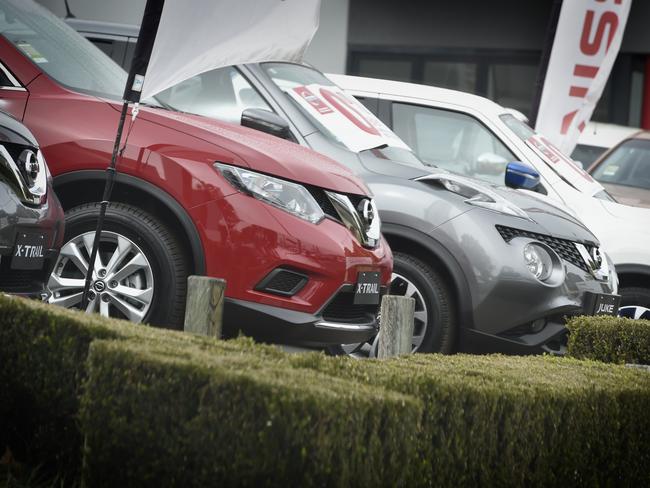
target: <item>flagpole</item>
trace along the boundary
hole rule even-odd
[[[561,11],[563,0],[554,0],[551,10],[551,14],[547,28],[544,43],[536,85],[536,90],[533,99],[529,124],[534,129],[538,117],[545,81],[558,23]]]
[[[81,309],[85,311],[88,307],[88,300],[90,289],[94,276],[94,269],[103,226],[117,172],[117,163],[120,151],[120,146],[129,103],[138,103],[144,82],[144,78],[149,63],[165,0],[147,0],[131,67],[125,87],[123,102],[110,164],[106,170],[105,185],[92,248],[86,272],[84,287],[81,303]],[[101,275],[96,277],[102,279]]]
[[[106,212],[111,196],[116,173],[117,161],[118,154],[129,103],[126,99],[123,103],[110,164],[106,170],[106,176],[104,190],[102,200],[100,204],[100,212],[98,218],[92,249],[87,269],[81,305],[81,309],[84,310],[88,307],[88,296],[94,273],[94,267],[97,255],[102,230]]]

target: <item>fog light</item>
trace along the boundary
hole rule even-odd
[[[545,281],[549,279],[553,270],[553,261],[549,253],[542,247],[531,242],[524,247],[523,254],[525,263],[529,271],[540,281]]]
[[[536,320],[531,323],[530,327],[530,331],[533,333],[538,333],[542,331],[545,327],[547,325],[547,321],[545,318],[541,318]]]

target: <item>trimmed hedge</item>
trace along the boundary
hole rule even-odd
[[[186,343],[201,348],[209,348],[219,354],[244,354],[253,350],[256,354],[277,355],[281,353],[273,347],[255,345],[248,341],[216,341],[206,338],[173,331],[156,329],[79,313],[33,301],[29,301],[0,294],[0,450],[4,452],[4,446],[9,446],[16,458],[34,466],[45,463],[44,469],[76,476],[81,464],[82,435],[78,425],[79,400],[86,375],[86,362],[90,343],[95,340],[132,340],[144,343],[156,343],[161,342],[178,344],[181,351]]]
[[[19,460],[37,464],[57,456],[59,472],[78,474],[83,448],[84,482],[87,486],[259,485],[385,485],[434,486],[512,485],[650,485],[650,374],[620,366],[566,358],[534,357],[416,355],[387,361],[360,361],[314,354],[287,355],[270,346],[257,345],[247,340],[220,341],[109,320],[0,296],[0,379],[4,401],[0,403],[0,432]]]
[[[286,361],[286,355],[274,347],[259,345],[247,340],[223,341],[105,319],[0,295],[0,380],[4,397],[11,399],[0,407],[0,443],[9,446],[17,459],[35,466],[47,461],[50,472],[64,473],[67,479],[78,477],[85,442],[86,486],[114,486],[152,483],[172,486],[172,472],[187,474],[183,486],[204,486],[211,479],[278,485],[292,481],[296,475],[315,484],[371,486],[390,476],[397,485],[406,485],[423,476],[420,466],[409,466],[409,460],[417,458],[415,437],[422,414],[420,402],[388,391],[374,391],[357,384],[330,378],[309,370],[295,371]],[[101,368],[88,358],[93,341],[98,347],[121,351],[122,368]],[[144,411],[152,413],[136,420],[120,431],[120,421],[110,422],[120,407],[153,400]],[[210,410],[224,405],[207,399],[203,390],[210,389],[214,398],[221,380],[233,394],[228,413]],[[101,389],[96,379],[101,371],[117,381],[115,395],[92,395]],[[177,415],[175,399],[198,413],[194,419]],[[252,422],[266,411],[275,416],[270,426]],[[177,433],[188,428],[198,443],[178,438]],[[202,391],[196,391],[192,374],[197,374],[207,385]],[[126,390],[128,377],[135,386],[141,381],[143,390]],[[174,388],[187,384],[187,397],[179,397]],[[158,392],[158,396],[137,398],[137,391]],[[146,365],[159,368],[156,373],[144,373]],[[80,398],[85,406],[83,418],[79,418]],[[203,423],[205,436],[198,436],[196,429]],[[313,425],[299,424],[301,407],[304,422],[313,421]],[[221,420],[221,436],[212,430]],[[266,394],[253,395],[255,388],[265,389]],[[287,407],[287,417],[277,410]],[[93,440],[102,439],[97,449]],[[87,376],[89,364],[94,375]],[[166,445],[164,432],[170,434]],[[196,454],[204,446],[203,456]],[[249,424],[239,425],[242,418]]]
[[[618,366],[566,358],[536,357],[415,355],[387,361],[350,361],[345,358],[330,358],[319,355],[289,357],[294,366],[311,368],[332,376],[347,378],[369,386],[389,389],[418,398],[424,402],[421,439],[422,462],[429,466],[429,481],[438,486],[502,486],[619,485],[650,486],[650,415],[650,374]]]
[[[82,407],[82,429],[85,433],[86,449],[84,479],[87,486],[99,487],[128,486],[136,479],[139,486],[288,486],[300,480],[300,486],[380,486],[389,480],[392,486],[410,486],[422,479],[416,479],[417,437],[423,406],[416,399],[378,388],[371,388],[323,375],[309,369],[291,369],[277,364],[264,367],[254,359],[219,357],[195,351],[189,357],[178,355],[168,348],[129,343],[109,343],[100,341],[91,346],[88,384]]]
[[[595,317],[578,317],[570,320],[567,325],[570,331],[568,347],[568,354],[573,357],[621,364],[625,363],[650,364],[650,321],[644,320],[633,320],[628,318],[597,316]]]

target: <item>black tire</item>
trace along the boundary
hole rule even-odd
[[[186,296],[187,278],[189,271],[188,260],[174,235],[155,217],[135,207],[120,203],[110,203],[107,209],[103,230],[116,233],[124,236],[140,247],[149,262],[153,276],[153,295],[150,308],[142,321],[160,327],[182,329]],[[77,236],[95,230],[100,207],[99,203],[90,203],[72,208],[66,212],[65,243]]]
[[[650,289],[639,287],[624,287],[619,290],[619,293],[622,297],[620,307],[631,306],[643,307],[650,310]],[[648,314],[647,310],[644,315]]]
[[[420,293],[426,306],[427,328],[420,346],[416,352],[433,353],[443,353],[448,354],[454,352],[457,324],[453,296],[447,283],[442,274],[419,258],[405,253],[394,252],[394,273],[402,276],[414,284]],[[404,294],[395,288],[397,282],[393,281],[390,294]],[[416,302],[416,311],[418,306]]]

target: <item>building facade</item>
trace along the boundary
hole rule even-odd
[[[461,90],[484,96],[529,115],[534,96],[543,46],[554,0],[458,0],[454,2],[443,0],[322,0],[320,27],[306,56],[306,61],[326,72],[343,73],[421,83]],[[593,120],[650,129],[650,0],[632,0],[632,5],[621,49],[609,80],[593,116]],[[71,12],[78,18],[132,24],[140,21],[146,0],[68,0]],[[37,0],[61,16],[66,15],[65,0]]]
[[[454,2],[439,0],[411,0],[407,2],[388,0],[350,0],[349,10],[347,72],[351,74],[423,83],[475,93],[529,115],[534,96],[543,46],[554,0],[461,0]],[[650,129],[650,1],[633,0],[620,52],[607,85],[592,120]]]

